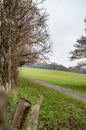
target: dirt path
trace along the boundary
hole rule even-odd
[[[69,94],[75,98],[80,100],[86,102],[86,94],[82,94],[78,92],[76,92],[70,89],[68,89],[55,85],[49,83],[41,80],[33,79],[31,80],[33,80],[37,83],[42,85],[53,89],[57,91],[62,92]]]

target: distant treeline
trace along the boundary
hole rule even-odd
[[[36,63],[32,65],[29,67],[34,68],[46,69],[55,70],[66,71],[73,72],[82,73],[86,74],[86,65],[85,67],[81,67],[77,65],[78,66],[70,67],[66,67],[62,65],[60,65],[56,63],[46,64],[48,63]]]

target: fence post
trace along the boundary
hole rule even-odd
[[[39,111],[43,98],[41,95],[37,100],[37,103],[33,106],[31,115],[31,119],[28,127],[27,130],[37,130],[37,126],[38,122]]]
[[[7,121],[7,116],[6,118],[7,114],[7,112],[6,114],[7,110],[7,100],[8,102],[7,93],[6,95],[5,91],[1,91],[0,89],[0,125],[3,124],[4,125]]]
[[[12,123],[13,127],[19,129],[17,130],[22,130],[24,124],[28,113],[29,113],[31,105],[31,102],[23,98],[20,98],[18,102],[18,107],[17,105],[16,111],[14,115],[14,117]]]

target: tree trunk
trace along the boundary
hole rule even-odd
[[[12,65],[11,61],[12,60],[11,57],[12,53],[11,55],[11,38],[9,33],[9,39],[8,43],[9,47],[8,54],[9,58],[8,69],[8,86],[7,91],[9,91],[12,87],[12,75],[11,72],[12,74],[11,67],[12,66],[11,63]],[[11,32],[10,31],[10,33],[11,33]]]

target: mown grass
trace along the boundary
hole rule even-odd
[[[46,81],[55,85],[59,85],[64,87],[67,88],[74,89],[72,90],[78,91],[84,93],[86,93],[86,76],[85,74],[81,74],[68,72],[61,71],[51,70],[38,69],[30,68],[20,68],[20,72],[22,75],[34,78],[41,80],[42,80]]]
[[[19,85],[20,86],[16,87],[17,94],[31,101],[33,106],[35,104],[38,96],[41,95],[44,97],[41,107],[40,112],[38,125],[38,129],[36,130],[85,130],[86,128],[86,104],[80,101],[74,99],[70,96],[69,95],[54,91],[54,90],[48,88],[38,84],[34,83],[34,82],[22,77],[20,77],[19,80]],[[10,95],[9,98],[9,112],[11,112],[10,117],[11,120],[12,116],[14,109],[16,105],[12,95]]]

